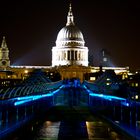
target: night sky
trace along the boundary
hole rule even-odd
[[[129,66],[131,70],[140,69],[140,6],[139,1],[131,0],[90,0],[72,0],[72,6],[74,17],[75,24],[77,25],[82,32],[86,43],[85,45],[89,48],[89,55],[95,67],[99,65],[99,54],[102,49],[106,49],[110,53],[111,61],[113,66]],[[10,59],[12,65],[51,65],[51,58],[52,60],[51,51],[52,47],[55,46],[56,37],[60,29],[65,26],[69,5],[69,0],[17,0],[19,1],[11,0],[3,0],[0,4],[0,39],[2,42],[2,36],[6,37],[8,47],[10,51]]]

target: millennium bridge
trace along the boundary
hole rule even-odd
[[[0,138],[5,140],[10,139],[31,139],[48,139],[65,139],[69,138],[74,139],[94,140],[98,139],[103,140],[113,139],[111,140],[124,139],[131,140],[136,139],[140,139],[140,102],[112,94],[105,94],[97,89],[100,83],[99,79],[96,83],[96,87],[92,82],[84,81],[82,83],[77,79],[69,79],[53,82],[43,75],[44,74],[40,72],[30,77],[21,84],[17,86],[13,87],[5,88],[0,89]],[[45,128],[42,133],[42,136],[37,135],[42,123],[45,122]],[[51,134],[47,134],[49,130]],[[108,125],[106,128],[106,122]]]

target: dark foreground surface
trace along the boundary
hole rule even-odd
[[[19,130],[15,132],[11,135],[6,137],[5,140],[70,140],[68,139],[75,140],[133,140],[132,138],[114,127],[101,118],[96,116],[86,107],[69,107],[57,106],[48,110],[47,113],[42,114],[42,116],[38,116],[36,120],[36,121],[30,123],[26,125]]]

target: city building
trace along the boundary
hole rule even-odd
[[[0,68],[4,70],[8,67],[10,66],[9,54],[9,50],[7,46],[7,44],[4,36],[2,42],[0,49]]]
[[[66,26],[63,27],[59,32],[57,36],[56,42],[56,46],[52,47],[52,66],[12,66],[10,65],[9,52],[6,42],[5,37],[3,37],[3,39],[0,50],[0,79],[5,79],[9,78],[10,79],[25,79],[28,75],[31,72],[35,69],[41,69],[46,72],[52,75],[53,77],[53,74],[58,73],[61,75],[61,80],[65,79],[76,78],[80,79],[80,82],[88,78],[84,77],[90,73],[95,73],[100,71],[100,65],[99,67],[89,66],[88,57],[88,47],[85,46],[85,41],[82,33],[79,28],[75,25],[71,4],[70,4],[68,13],[67,18]],[[106,70],[114,70],[116,74],[127,74],[129,71],[129,67],[117,67],[103,66],[102,69],[103,73]],[[88,80],[94,81],[96,79],[95,78],[91,76]],[[103,60],[107,61],[105,55]],[[11,73],[10,74],[6,71],[11,71]]]
[[[52,48],[52,66],[62,66],[69,65],[84,66],[88,66],[88,49],[89,48],[85,47],[85,43],[84,38],[82,33],[79,29],[75,24],[74,21],[74,17],[72,12],[72,8],[70,4],[68,15],[67,17],[67,21],[66,26],[62,28],[59,32],[57,36],[56,42],[56,46]]]

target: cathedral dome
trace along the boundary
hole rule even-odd
[[[57,36],[56,43],[56,47],[55,45],[52,49],[52,66],[66,66],[70,65],[77,66],[88,66],[88,49],[85,45],[85,43],[82,32],[79,29],[75,24],[74,21],[74,16],[73,16],[71,4],[70,5],[69,10],[67,18],[67,21],[65,27],[62,28],[59,32]]]
[[[70,8],[68,13],[66,26],[62,28],[59,32],[57,36],[56,42],[56,46],[65,46],[69,45],[67,46],[74,44],[72,45],[84,46],[85,41],[84,40],[83,35],[81,31],[79,29],[74,23],[74,19],[71,7],[71,6],[70,4]]]
[[[74,25],[70,25],[63,27],[59,32],[57,37],[57,41],[84,41],[83,35],[79,29],[79,28]]]

